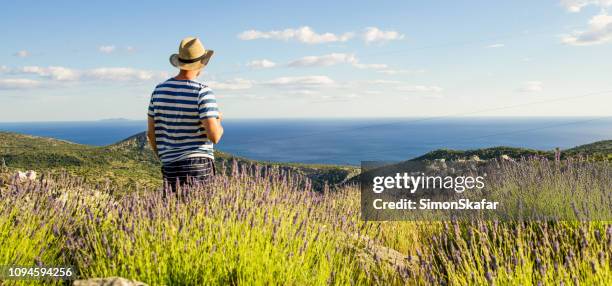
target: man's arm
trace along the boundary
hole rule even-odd
[[[158,156],[158,152],[156,143],[155,130],[155,122],[153,117],[152,116],[148,116],[148,126],[147,135],[148,141],[156,156]]]
[[[218,117],[211,117],[203,119],[201,121],[202,126],[206,129],[207,138],[215,144],[217,144],[220,140],[223,134],[223,127],[221,126],[222,116],[220,112],[219,113]]]

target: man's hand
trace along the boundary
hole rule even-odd
[[[148,117],[148,126],[147,135],[149,143],[155,155],[159,158],[156,141],[155,130],[155,122],[153,117],[149,116]]]
[[[221,122],[222,118],[220,113],[219,112],[219,117],[212,117],[204,119],[201,120],[201,125],[205,128],[207,136],[207,138],[215,144],[217,144],[220,140],[223,134],[223,129],[221,125]]]

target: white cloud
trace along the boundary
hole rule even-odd
[[[256,82],[252,80],[250,80],[239,78],[235,78],[237,79],[228,80],[220,82],[214,81],[207,81],[207,83],[212,89],[219,90],[243,90],[252,88]]]
[[[404,39],[404,35],[396,31],[383,31],[376,27],[367,27],[363,33],[363,38],[366,43],[382,43],[387,41],[396,40]]]
[[[115,51],[116,47],[113,45],[105,45],[107,46],[102,46],[98,47],[98,50],[103,53],[111,53]]]
[[[371,84],[386,84],[384,85],[391,84],[399,84],[402,82],[400,81],[390,80],[378,79],[376,80],[371,80],[366,82],[366,83]]]
[[[136,51],[136,49],[132,46],[127,46],[125,49],[126,51],[131,53]]]
[[[40,82],[36,80],[19,78],[11,78],[9,79],[0,79],[0,89],[2,90],[17,89],[28,89],[38,87],[40,84]]]
[[[567,9],[568,11],[576,13],[576,12],[580,12],[582,8],[586,7],[591,5],[601,7],[603,8],[612,6],[612,0],[561,0],[561,5]]]
[[[360,95],[356,93],[335,93],[331,94],[324,94],[320,95],[314,99],[318,99],[318,101],[322,101],[326,102],[333,101],[346,101],[353,100],[360,97]]]
[[[486,46],[486,48],[500,48],[505,47],[505,44],[500,43],[497,43],[493,44]]]
[[[328,77],[324,76],[315,75],[313,76],[281,77],[264,82],[263,81],[263,85],[275,88],[280,90],[287,94],[298,95],[311,95],[318,94],[318,91],[324,88],[334,87],[336,85],[335,81]]]
[[[287,91],[288,94],[301,95],[313,95],[318,94],[318,92],[313,90],[305,89],[294,89],[296,90],[291,90]]]
[[[224,90],[224,96],[232,98],[257,99],[279,99],[286,98],[287,95],[319,96],[322,89],[327,88],[333,88],[337,86],[334,80],[326,76],[312,75],[314,76],[280,77],[266,81],[259,81],[237,78],[231,80],[219,81],[207,81],[207,83],[213,90]],[[255,88],[264,87],[276,89],[281,92],[264,92]]]
[[[11,71],[12,70],[8,67],[4,65],[0,66],[0,73],[7,73]]]
[[[594,45],[604,43],[612,40],[612,16],[608,15],[605,11],[600,14],[594,16],[590,19],[588,29],[584,31],[575,31],[570,35],[566,35],[562,37],[562,42],[566,44],[580,46]]]
[[[325,66],[330,66],[342,63],[353,63],[358,62],[354,55],[350,54],[338,53],[329,54],[320,56],[308,56],[288,63],[288,66],[293,67],[302,67]]]
[[[13,69],[5,68],[7,72],[14,74],[25,74],[34,75],[56,81],[68,82],[69,81],[82,81],[86,80],[105,81],[110,81],[114,82],[121,81],[133,81],[137,82],[159,80],[167,79],[168,75],[166,72],[161,72],[122,67],[104,67],[85,70],[79,70],[58,66],[41,67],[39,66],[24,66],[24,67]]]
[[[21,50],[17,52],[13,55],[21,58],[29,57],[31,55],[29,51],[25,50]]]
[[[394,69],[382,69],[377,71],[378,73],[382,73],[388,75],[407,74],[420,74],[425,72],[426,71],[422,69],[416,70],[412,70]]]
[[[330,54],[319,56],[308,56],[288,63],[288,67],[306,67],[325,66],[329,66],[346,63],[360,69],[384,69],[389,67],[384,64],[366,64],[360,63],[358,59],[353,54],[337,53]]]
[[[345,42],[351,39],[356,35],[352,32],[347,32],[342,34],[326,33],[319,34],[311,28],[307,26],[303,26],[295,29],[291,28],[280,30],[263,31],[255,30],[248,30],[238,34],[238,38],[242,40],[268,39],[283,40],[285,41],[294,40],[304,43],[311,44],[315,44],[341,42]],[[366,27],[361,34],[361,36],[366,43],[383,43],[389,41],[403,39],[405,36],[399,32],[390,30],[386,31],[380,29],[376,27]]]
[[[59,66],[40,67],[38,66],[26,66],[16,70],[17,73],[30,74],[34,74],[43,77],[50,78],[54,80],[61,81],[67,81],[74,80],[78,79],[79,75],[77,71],[72,69]]]
[[[107,81],[140,81],[159,80],[166,79],[169,75],[165,72],[159,72],[122,67],[104,68],[98,68],[87,70],[82,73],[83,78],[96,80]]]
[[[421,92],[438,93],[443,91],[443,88],[436,86],[419,85],[415,85],[413,86],[401,86],[397,88],[398,91],[405,92]]]
[[[518,88],[520,92],[531,93],[541,92],[543,89],[543,83],[540,81],[528,81],[523,83],[522,87]]]
[[[247,63],[247,67],[256,69],[260,69],[271,68],[276,66],[276,63],[272,61],[266,59],[262,59],[260,60],[254,60]]]
[[[317,44],[335,42],[344,42],[350,39],[354,36],[353,33],[346,33],[339,35],[327,32],[328,33],[318,34],[308,26],[305,26],[295,29],[290,28],[282,30],[265,31],[249,30],[243,32],[238,35],[238,38],[242,40],[269,39],[284,40],[284,41],[295,40],[303,43],[312,44]]]
[[[353,66],[360,69],[372,69],[377,70],[386,69],[389,67],[385,64],[367,64],[357,63],[353,63]]]
[[[299,76],[297,77],[280,77],[266,82],[264,83],[271,86],[284,87],[312,87],[329,86],[335,83],[332,79],[326,76]]]

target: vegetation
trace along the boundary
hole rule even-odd
[[[503,154],[516,159],[532,157],[544,157],[553,160],[555,156],[554,150],[545,151],[526,148],[506,147],[503,146],[463,151],[462,150],[442,149],[433,151],[412,160],[433,160],[438,159],[455,160],[468,159],[477,155],[480,159],[487,160],[500,158]],[[603,160],[612,160],[612,140],[607,140],[579,146],[561,151],[561,159],[576,157],[582,157],[600,161]]]
[[[579,146],[565,151],[569,156],[577,156],[590,157],[596,160],[605,160],[612,161],[612,140],[604,140],[606,141],[601,141]]]
[[[135,192],[125,192],[125,183],[120,177],[139,179],[138,168],[158,173],[158,167],[138,137],[105,147],[90,147],[62,141],[2,133],[0,146],[19,146],[23,154],[5,147],[2,154],[9,168],[0,171],[5,184],[0,184],[0,265],[74,265],[80,278],[118,276],[139,280],[154,285],[228,285],[244,284],[323,285],[549,285],[610,285],[612,281],[612,224],[608,221],[591,221],[586,213],[582,220],[553,221],[487,220],[408,222],[365,222],[360,219],[360,195],[356,185],[339,186],[335,191],[316,190],[308,172],[272,164],[260,164],[221,155],[220,174],[211,185],[185,187],[177,197],[152,188]],[[544,189],[550,194],[580,194],[588,196],[591,189],[612,190],[610,162],[565,160],[560,164],[542,159],[529,159],[500,165],[503,179],[492,185],[491,193],[499,196],[519,190],[535,194]],[[8,178],[14,167],[37,167],[39,171],[49,170],[41,180],[24,182],[12,181]],[[97,172],[117,176],[105,184],[80,176],[95,176]],[[7,281],[0,283],[15,284],[63,284],[61,281]],[[116,170],[114,166],[125,166],[125,172]]]
[[[157,187],[161,183],[160,163],[150,148],[144,133],[140,133],[112,145],[102,147],[83,145],[61,140],[4,132],[0,132],[0,158],[4,160],[7,166],[12,170],[29,169],[44,173],[67,174],[101,184],[112,184],[121,187],[123,193],[136,189]],[[315,189],[320,191],[327,185],[339,185],[358,173],[358,168],[349,166],[290,164],[255,161],[230,155],[216,150],[215,154],[216,164],[220,166],[231,166],[230,162],[236,161],[239,168],[256,164],[265,167],[272,167],[282,169],[287,172],[298,173],[310,178]],[[232,171],[227,167],[228,172]]]
[[[355,186],[346,186],[334,192],[315,192],[309,186],[307,177],[289,174],[279,169],[263,169],[256,166],[246,171],[217,177],[212,185],[187,187],[177,196],[164,196],[163,192],[132,193],[119,197],[113,196],[115,186],[99,189],[68,176],[50,176],[42,182],[14,183],[0,191],[0,265],[75,265],[80,277],[123,276],[156,285],[224,285],[228,284],[367,285],[436,284],[449,285],[488,284],[506,285],[561,284],[608,285],[612,280],[612,225],[601,221],[517,221],[367,222],[359,220],[359,192]],[[555,188],[560,193],[570,193],[574,187],[587,189],[592,179],[610,184],[609,173],[593,172],[595,162],[560,170],[553,165],[530,161],[539,171],[547,173],[546,187]],[[508,185],[519,184],[536,193],[542,186],[538,181],[520,178],[527,173],[513,171],[508,179]],[[566,172],[570,169],[589,180],[577,180]]]
[[[552,158],[555,154],[553,152],[536,150],[532,149],[511,147],[494,147],[492,148],[487,148],[463,151],[464,150],[441,149],[435,150],[414,159],[412,159],[417,161],[424,160],[446,159],[444,160],[464,160],[472,158],[473,156],[477,156],[483,160],[487,160],[499,158],[503,155],[506,155],[512,158],[519,158],[537,156]]]
[[[13,170],[20,169],[30,169],[40,172],[57,174],[66,173],[98,183],[111,183],[132,189],[137,185],[144,187],[155,187],[160,178],[159,169],[160,165],[154,158],[153,154],[149,152],[142,152],[134,148],[118,148],[114,146],[99,147],[77,144],[61,140],[12,133],[0,132],[0,157],[4,160],[7,167]]]

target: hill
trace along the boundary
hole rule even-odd
[[[62,140],[4,132],[0,132],[0,156],[8,168],[17,170],[30,169],[42,173],[66,173],[81,177],[90,182],[103,183],[109,181],[122,185],[151,187],[155,185],[154,181],[159,178],[158,174],[160,165],[156,161],[153,153],[140,150],[136,148],[121,148],[117,146],[111,146],[101,147],[78,144]]]
[[[62,140],[5,132],[0,132],[0,157],[10,169],[18,170],[31,169],[40,172],[60,173],[64,172],[84,178],[89,181],[99,183],[110,181],[116,184],[128,187],[157,187],[161,181],[160,163],[148,144],[145,132],[139,133],[111,145],[101,147],[78,144]],[[311,178],[314,189],[323,189],[325,185],[333,186],[341,183],[358,173],[358,168],[349,166],[317,165],[255,161],[235,156],[215,150],[215,159],[218,167],[225,166],[225,172],[230,172],[234,165],[240,168],[255,166],[266,168],[278,168],[285,172],[289,172]]]
[[[579,146],[563,151],[562,155],[564,154],[570,156],[581,156],[585,157],[587,156],[596,160],[612,160],[612,140],[603,140],[605,141],[600,141],[592,143]]]
[[[501,147],[484,148],[480,149],[468,150],[439,149],[427,153],[411,160],[416,161],[441,159],[450,160],[466,160],[476,156],[483,160],[487,160],[499,158],[503,155],[516,159],[536,156],[554,159],[555,153],[552,149],[547,151],[525,148],[499,146]],[[604,140],[567,149],[561,151],[561,159],[581,156],[596,160],[612,160],[612,140]]]

